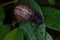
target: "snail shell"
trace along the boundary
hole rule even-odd
[[[23,21],[23,22],[28,20],[33,17],[34,13],[34,10],[32,8],[25,4],[21,5],[19,5],[14,8],[14,14],[18,22],[19,21]]]

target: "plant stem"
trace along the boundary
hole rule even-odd
[[[15,3],[15,1],[11,1],[0,5],[0,7],[5,6],[12,3]]]

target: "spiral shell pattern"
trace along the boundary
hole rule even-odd
[[[33,16],[34,12],[31,7],[30,7],[27,5],[19,5],[15,7],[14,10],[14,14],[18,22],[19,21],[23,21],[23,22],[28,20],[29,19]]]

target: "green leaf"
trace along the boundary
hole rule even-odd
[[[47,1],[51,4],[55,4],[55,1],[57,0],[49,0]]]
[[[2,40],[7,33],[10,32],[10,26],[8,25],[2,25],[4,26],[0,26],[0,40]]]
[[[23,31],[25,35],[25,36],[27,39],[25,40],[36,40],[36,35],[35,37],[34,31],[35,29],[34,28],[36,27],[32,26],[32,25],[30,21],[26,22],[20,24],[20,28],[19,29]]]
[[[45,18],[46,26],[50,28],[55,30],[59,30],[60,32],[60,10],[55,9],[50,7],[42,7],[42,11],[44,15]]]
[[[19,28],[17,28],[15,29],[6,35],[4,39],[2,40],[24,40],[22,39],[23,37],[22,32],[17,29]],[[18,38],[18,39],[15,38],[19,37]]]
[[[42,14],[40,6],[33,0],[30,0],[26,2],[33,8],[33,9],[41,14]]]
[[[39,24],[37,32],[35,33],[37,33],[37,37],[39,38],[36,39],[41,40],[46,40],[44,39],[45,33],[45,24],[44,23],[40,25]]]
[[[53,39],[50,34],[49,35],[46,31],[45,36],[45,40],[53,40]]]
[[[37,25],[34,23],[30,21],[30,22],[25,22],[25,23],[20,24],[20,29],[23,30],[24,33],[24,32],[26,37],[27,37],[27,40],[44,40],[44,36],[45,36],[45,24],[43,24],[38,26],[38,25]],[[37,34],[36,33],[37,33]],[[32,36],[31,36],[32,35]],[[37,36],[36,36],[37,35]]]
[[[0,7],[0,25],[2,25],[4,20],[4,11],[3,7]]]
[[[14,40],[24,40],[24,36],[23,38],[24,34],[21,30],[18,29],[18,31],[16,35]]]
[[[39,14],[42,15],[43,23],[44,21],[44,19],[40,6],[33,0],[29,0],[28,2],[31,7]],[[45,30],[45,24],[44,23],[41,25],[39,25],[39,27],[37,31],[37,35],[38,35],[37,39],[40,40],[44,40]],[[40,37],[40,38],[39,39],[39,37]]]

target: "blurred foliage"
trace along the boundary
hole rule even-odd
[[[0,25],[3,25],[4,18],[4,14],[5,12],[3,8],[4,7],[0,7]]]
[[[55,30],[59,30],[60,32],[60,10],[55,9],[50,7],[41,7],[42,11],[43,12],[46,24],[46,26],[50,28]]]
[[[47,1],[51,4],[55,4],[55,1],[57,0],[49,0]]]
[[[4,25],[0,26],[0,40],[2,40],[6,34],[10,32],[10,26],[8,25]]]
[[[23,32],[25,33],[25,35],[27,37],[27,40],[43,40],[45,35],[45,29],[44,29],[45,25],[43,24],[42,25],[39,25],[39,26],[30,21],[30,22],[25,22],[25,23],[20,24],[20,29],[23,30]],[[37,33],[37,34],[36,33]],[[37,35],[37,36],[36,36]]]
[[[38,27],[38,30],[35,31],[37,31],[36,34],[37,32],[36,36],[37,34],[37,39],[40,40],[46,40],[44,39],[45,33],[45,23],[42,24],[36,27]]]
[[[30,21],[28,22],[27,22],[20,24],[19,29],[23,30],[24,34],[25,32],[25,36],[27,39],[25,40],[37,40],[34,32],[35,30],[36,25],[35,27],[33,26],[32,25]]]
[[[18,28],[15,29],[6,35],[3,40],[23,40],[23,34],[21,30],[20,32]]]
[[[46,31],[45,36],[45,40],[53,40],[52,36],[48,33]]]
[[[10,32],[10,26],[8,25],[3,25],[4,17],[4,11],[3,7],[0,7],[0,40],[2,40],[7,33]]]

